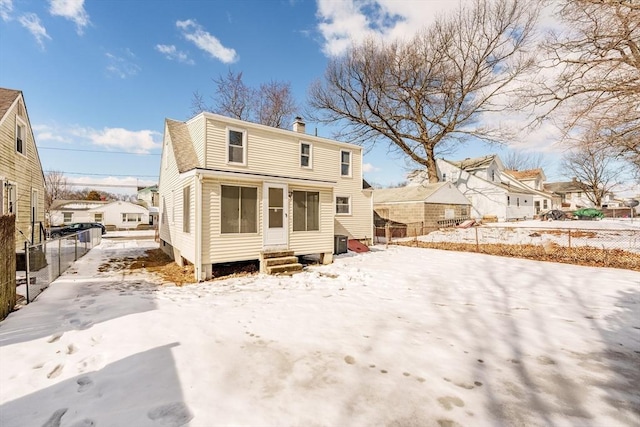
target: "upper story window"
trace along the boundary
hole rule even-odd
[[[22,120],[16,119],[16,152],[26,156],[26,128],[25,124],[20,121]]]
[[[341,150],[340,154],[341,166],[341,176],[350,177],[352,174],[352,169],[351,152],[349,151]]]
[[[227,129],[227,143],[228,155],[227,159],[228,163],[231,163],[245,165],[246,163],[246,131],[231,129]]]
[[[311,144],[307,143],[300,143],[300,166],[306,168],[312,168],[312,148]]]

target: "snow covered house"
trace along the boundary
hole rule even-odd
[[[504,167],[498,155],[490,155],[477,158],[468,158],[458,161],[453,161],[442,159],[435,159],[439,181],[452,182],[471,203],[471,218],[479,220],[493,218],[502,221],[533,218],[535,214],[534,205],[534,191],[523,185],[512,185],[510,181],[503,176]],[[411,185],[418,185],[427,181],[426,171],[417,171],[409,175],[408,179]]]
[[[125,201],[105,201],[83,200],[59,200],[53,202],[49,214],[49,218],[51,226],[57,226],[80,222],[96,222],[101,223],[110,229],[134,229],[140,226],[149,224],[149,213],[148,209],[140,205]]]
[[[431,184],[415,185],[395,188],[377,189],[373,191],[373,198],[376,226],[380,228],[389,222],[395,225],[403,224],[406,228],[406,236],[413,236],[423,234],[428,230],[446,226],[456,225],[469,218],[470,210],[470,201],[450,182],[441,182]]]
[[[332,263],[336,235],[342,235],[354,240],[371,241],[373,234],[373,215],[371,190],[363,188],[362,169],[362,147],[306,134],[304,122],[297,117],[292,131],[275,128],[208,113],[202,113],[185,122],[166,119],[165,124],[159,186],[161,248],[179,263],[187,262],[194,264],[196,280],[211,278],[216,264],[239,261],[262,260],[269,252],[279,251],[290,254],[287,258],[310,254],[319,254],[323,263]]]

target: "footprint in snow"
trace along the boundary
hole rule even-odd
[[[44,427],[60,427],[61,421],[61,419],[65,414],[68,410],[68,408],[62,408],[57,410],[51,415],[51,417],[41,426]]]
[[[62,364],[57,364],[54,369],[47,374],[47,378],[51,379],[56,377],[59,376],[63,369],[64,365]]]
[[[93,382],[89,376],[82,376],[77,379],[76,382],[79,386],[77,392],[81,393],[85,391],[93,385]]]
[[[84,419],[76,423],[69,427],[92,427],[96,425],[96,423],[94,420],[88,419]]]
[[[147,415],[150,420],[157,421],[160,425],[177,426],[175,427],[181,426],[189,422],[193,417],[193,415],[185,403],[181,402],[172,403],[161,405],[149,411]]]
[[[59,333],[50,337],[47,341],[47,343],[53,343],[57,341],[62,337],[63,333]]]

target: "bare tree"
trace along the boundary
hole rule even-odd
[[[353,142],[367,144],[382,140],[399,150],[415,162],[426,167],[430,182],[437,182],[435,157],[464,141],[506,142],[510,135],[498,126],[490,127],[484,119],[494,113],[507,109],[505,99],[512,91],[518,78],[533,67],[534,63],[527,50],[531,44],[538,11],[537,2],[509,0],[484,1],[476,0],[467,8],[461,8],[453,14],[441,18],[408,41],[384,43],[371,39],[359,45],[354,45],[344,57],[330,60],[323,81],[316,81],[309,89],[309,104],[312,110],[311,119],[326,123],[341,121],[344,126],[338,136]]]
[[[561,0],[556,10],[564,27],[560,30],[552,32],[545,46],[551,57],[550,61],[543,62],[543,66],[556,73],[556,77],[551,78],[547,70],[543,70],[539,84],[542,89],[535,98],[535,103],[544,105],[542,117],[559,120],[567,138],[572,138],[578,133],[600,134],[599,141],[611,149],[610,154],[629,161],[640,171],[640,2],[636,0]]]
[[[544,168],[546,161],[542,153],[533,153],[531,152],[527,153],[520,151],[510,150],[503,160],[503,163],[506,169],[517,170],[523,170],[540,169]]]
[[[296,113],[297,107],[292,94],[290,83],[279,82],[273,80],[268,83],[261,84],[258,94],[258,122],[270,126],[280,128],[284,128],[289,126],[293,119],[293,115]]]
[[[291,89],[290,83],[286,82],[273,81],[261,85],[259,89],[251,88],[244,83],[242,72],[235,73],[230,69],[225,77],[221,75],[213,79],[215,86],[214,96],[212,96],[213,105],[207,105],[202,95],[198,92],[193,93],[191,112],[195,114],[206,111],[242,120],[255,122],[275,127],[284,128],[288,127],[297,108]]]
[[[61,171],[50,171],[45,174],[45,211],[49,212],[51,205],[54,200],[58,200],[66,198],[70,192],[67,179]]]
[[[565,176],[575,178],[584,191],[585,195],[595,206],[600,207],[603,199],[606,194],[611,192],[615,187],[621,183],[620,178],[622,177],[624,169],[619,167],[611,153],[606,150],[603,150],[601,144],[584,142],[578,149],[570,152],[565,155],[561,163]]]

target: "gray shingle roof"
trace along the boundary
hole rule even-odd
[[[406,202],[419,201],[424,201],[444,185],[448,184],[445,182],[429,184],[394,188],[376,189],[373,193],[374,203]]]
[[[199,163],[187,125],[183,122],[175,121],[170,119],[166,119],[167,130],[171,139],[174,154],[179,172],[182,173],[199,167]]]

